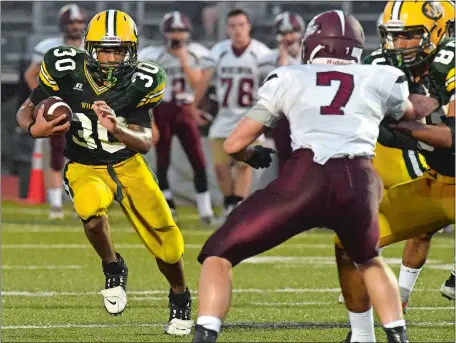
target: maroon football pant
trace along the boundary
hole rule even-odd
[[[265,188],[254,193],[232,211],[224,225],[211,235],[203,247],[197,260],[201,263],[208,257],[215,256],[225,258],[235,265],[248,258],[259,254],[277,246],[297,234],[315,227],[326,227],[332,229],[339,237],[349,256],[357,263],[363,263],[378,255],[377,244],[379,233],[378,210],[383,188],[381,180],[374,169],[371,160],[363,158],[350,159],[346,158],[330,159],[324,166],[313,162],[313,152],[308,149],[300,149],[293,152],[292,157],[286,164],[279,177]]]
[[[194,187],[198,193],[206,192],[208,188],[206,170],[205,168],[206,164],[203,152],[200,135],[195,121],[192,116],[190,109],[190,105],[176,106],[175,104],[164,102],[153,110],[154,120],[159,130],[160,138],[156,146],[157,162],[157,176],[161,190],[169,189],[169,184],[167,174],[170,163],[172,137],[175,134],[179,140],[186,155],[192,167],[194,174]]]
[[[50,153],[51,157],[50,162],[50,166],[53,170],[58,171],[59,171],[63,170],[64,166],[64,151],[66,140],[65,141],[65,136],[63,133],[62,135],[52,136],[50,138]]]
[[[284,169],[285,163],[292,157],[291,136],[290,138],[291,133],[288,119],[286,117],[282,117],[279,121],[276,127],[272,130],[271,135],[274,141],[277,153],[277,156],[279,164],[279,173]]]

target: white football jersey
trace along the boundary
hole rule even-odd
[[[203,69],[210,68],[215,68],[216,77],[215,81],[219,106],[219,111],[215,119],[210,128],[209,133],[209,138],[226,138],[246,113],[255,103],[255,95],[262,81],[258,64],[260,58],[265,55],[270,53],[271,51],[266,45],[252,38],[249,46],[237,57],[233,50],[231,40],[225,40],[218,43],[211,49],[209,56],[202,58]]]
[[[268,74],[275,68],[279,67],[279,55],[280,57],[279,49],[274,49],[271,53],[266,55],[259,59],[259,65],[261,77],[264,80]],[[289,66],[294,65],[301,64],[301,58],[298,56],[296,59],[288,54],[287,59],[287,65]]]
[[[329,158],[362,156],[373,157],[375,146],[378,137],[380,120],[387,114],[397,119],[402,118],[409,92],[406,77],[399,69],[390,66],[376,65],[360,65],[356,64],[346,65],[308,64],[277,68],[269,74],[258,92],[258,105],[268,111],[250,111],[249,116],[272,128],[281,116],[285,115],[290,123],[292,145],[293,149],[308,148],[314,152],[314,162],[324,164]]]
[[[194,92],[184,74],[179,58],[169,53],[165,46],[157,47],[149,46],[138,52],[138,60],[151,61],[158,64],[166,71],[167,77],[167,84],[164,95],[163,101],[168,102],[175,101],[189,103],[193,102],[194,96]],[[189,59],[189,64],[191,68],[200,68],[201,58],[209,54],[209,50],[202,45],[197,43],[191,43],[188,45]]]
[[[34,48],[32,56],[32,62],[36,64],[40,64],[43,60],[44,56],[48,50],[63,45],[65,45],[64,41],[64,37],[63,36],[61,37],[57,37],[45,39],[39,42]],[[82,40],[81,44],[80,49],[84,49],[84,40]]]

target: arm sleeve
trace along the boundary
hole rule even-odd
[[[34,89],[29,97],[32,103],[36,106],[43,100],[49,97],[49,95],[46,91],[46,89],[40,85]]]
[[[403,73],[397,77],[393,85],[388,98],[387,97],[385,105],[386,109],[386,116],[390,116],[394,119],[399,120],[403,115],[407,105],[407,100],[409,96],[409,91],[406,77]]]
[[[270,112],[270,111],[260,104],[257,103],[254,107],[253,106],[245,116],[251,118],[267,127],[272,128],[274,128],[277,124],[280,118],[280,115],[275,115]]]
[[[276,116],[280,116],[280,113],[284,112],[283,109],[283,99],[285,86],[282,79],[283,77],[279,77],[278,69],[275,69],[267,76],[262,85],[258,91],[258,105],[260,105],[266,109],[272,114]]]
[[[399,149],[414,150],[418,150],[418,140],[415,138],[394,130],[388,127],[388,124],[395,122],[386,118],[380,123],[379,129],[379,133],[378,142],[382,145],[388,147]]]
[[[152,114],[153,104],[147,104],[149,105],[142,106],[138,108],[133,109],[133,110],[129,115],[127,122],[130,124],[138,125],[145,128],[151,128],[152,126]]]
[[[155,75],[157,81],[156,86],[145,95],[141,100],[137,106],[139,108],[147,105],[151,105],[151,107],[157,107],[161,102],[163,98],[165,90],[167,78],[166,72],[160,67],[160,71]]]

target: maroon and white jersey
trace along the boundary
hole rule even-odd
[[[194,91],[191,87],[189,82],[186,78],[179,59],[168,52],[166,47],[157,47],[149,46],[138,52],[138,60],[151,61],[158,64],[166,71],[167,77],[167,84],[164,95],[163,101],[168,102],[175,102],[192,103],[194,96]],[[196,43],[191,43],[188,45],[189,61],[190,68],[200,68],[202,57],[208,55],[209,50],[200,44]]]
[[[360,156],[373,157],[375,146],[378,136],[380,122],[386,114],[398,119],[402,117],[409,93],[406,77],[399,69],[390,66],[353,64],[347,65],[305,64],[278,68],[271,72],[258,92],[258,103],[247,115],[269,127],[274,127],[281,115],[285,115],[290,123],[292,145],[293,149],[308,148],[314,152],[314,162],[324,164],[331,158]]]
[[[209,135],[210,138],[226,138],[250,108],[254,105],[256,93],[262,81],[258,64],[260,58],[272,51],[265,45],[254,39],[252,39],[248,47],[237,54],[233,49],[231,40],[225,40],[218,43],[211,49],[210,55],[202,59],[202,69],[214,68],[216,75],[215,81],[219,111],[215,119],[210,128]]]
[[[271,53],[264,56],[259,60],[259,64],[261,76],[262,80],[273,70],[279,66],[279,60],[280,56],[279,49],[274,49]],[[294,65],[301,64],[301,55],[295,58],[288,54],[287,57],[287,65],[289,66]]]

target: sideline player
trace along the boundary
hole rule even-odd
[[[262,43],[250,37],[251,26],[248,14],[240,9],[232,9],[227,16],[227,29],[230,39],[219,42],[211,50],[209,56],[202,57],[202,66],[203,74],[200,82],[196,88],[192,110],[193,114],[200,126],[207,122],[203,117],[201,111],[197,109],[198,104],[205,95],[214,75],[216,79],[216,89],[219,106],[219,111],[209,130],[209,135],[218,184],[224,196],[224,216],[228,215],[235,206],[248,196],[250,191],[253,173],[252,168],[244,163],[235,162],[223,149],[223,144],[225,140],[245,113],[253,106],[255,94],[261,82],[258,64],[261,57],[272,51]],[[234,163],[234,178],[232,175],[232,167]]]
[[[176,208],[172,192],[168,180],[168,170],[170,162],[172,136],[175,134],[179,140],[194,172],[194,187],[196,191],[196,201],[199,214],[203,223],[210,224],[214,216],[208,184],[205,160],[197,124],[192,115],[190,106],[193,100],[193,90],[201,79],[201,58],[210,52],[202,45],[190,41],[191,21],[181,12],[175,11],[166,14],[163,18],[161,25],[161,30],[166,40],[166,46],[160,47],[149,46],[139,52],[139,59],[143,60],[152,61],[158,64],[166,71],[169,85],[165,90],[163,101],[159,107],[153,110],[154,124],[157,128],[154,139],[156,147],[157,159],[157,177],[162,191],[175,217]]]
[[[114,316],[123,312],[127,303],[126,293],[128,269],[124,259],[114,248],[108,222],[108,207],[116,200],[147,248],[155,258],[159,269],[170,284],[169,302],[170,312],[169,321],[165,328],[165,333],[177,335],[189,334],[192,325],[191,316],[191,297],[185,283],[182,258],[184,250],[183,236],[172,218],[170,210],[153,174],[142,155],[148,152],[152,146],[151,120],[149,110],[158,105],[163,97],[166,83],[166,73],[158,65],[137,60],[138,34],[136,25],[128,14],[117,10],[106,10],[95,15],[89,24],[85,37],[85,51],[67,46],[61,46],[50,50],[45,54],[39,75],[40,83],[17,113],[18,124],[35,138],[49,137],[66,131],[66,145],[65,154],[69,161],[65,166],[64,177],[65,188],[73,201],[75,210],[81,219],[87,237],[102,261],[102,268],[106,279],[103,294],[105,309]],[[73,109],[73,122],[59,125],[60,117],[48,123],[44,118],[42,108],[38,110],[36,121],[31,118],[37,103],[51,96],[59,96]]]

